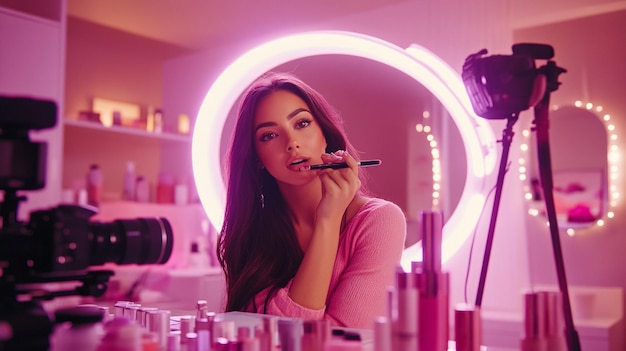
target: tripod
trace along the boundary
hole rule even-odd
[[[543,190],[551,237],[559,287],[562,297],[566,340],[569,351],[581,351],[579,337],[574,325],[560,240],[553,193],[553,184],[549,137],[549,112],[550,94],[559,88],[558,76],[566,71],[558,66],[552,61],[548,61],[546,65],[539,68],[539,73],[546,77],[546,89],[544,95],[534,108],[535,118],[533,122],[536,133],[540,178]],[[495,228],[509,152],[513,135],[512,126],[517,120],[520,113],[515,113],[508,119],[507,126],[503,133],[503,152],[498,175],[491,219],[489,227],[475,304],[479,308],[482,302],[490,255],[492,247]]]

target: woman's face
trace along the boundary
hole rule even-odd
[[[280,183],[296,185],[303,184],[316,177],[316,171],[300,171],[304,166],[313,164],[321,163],[321,155],[326,151],[326,141],[321,128],[313,116],[304,100],[289,91],[278,90],[263,98],[260,102],[255,113],[254,123],[255,147],[263,167]]]

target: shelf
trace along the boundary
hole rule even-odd
[[[191,135],[176,134],[164,132],[165,133],[159,133],[149,132],[145,130],[120,126],[116,126],[106,127],[101,124],[94,122],[85,121],[66,118],[64,120],[64,126],[79,129],[86,129],[104,132],[105,133],[116,133],[163,140],[182,142],[191,142]]]

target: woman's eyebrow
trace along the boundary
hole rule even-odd
[[[311,112],[308,109],[304,108],[297,108],[289,114],[288,113],[287,119],[289,120],[291,119],[301,112]]]
[[[308,109],[304,108],[298,108],[293,111],[287,115],[287,120],[290,120],[297,115],[302,112],[310,112]],[[259,129],[265,127],[274,126],[277,124],[274,122],[265,122],[258,124],[255,128],[255,132]]]

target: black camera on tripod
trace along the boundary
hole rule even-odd
[[[47,144],[29,141],[29,131],[50,128],[56,124],[57,108],[55,102],[24,97],[0,97],[0,190],[5,195],[0,205],[0,324],[4,326],[6,332],[0,333],[0,350],[47,350],[53,322],[38,302],[62,296],[88,296],[99,297],[106,291],[108,279],[114,274],[109,270],[88,270],[92,266],[99,266],[106,263],[125,264],[162,264],[168,262],[173,249],[173,235],[170,223],[164,218],[117,219],[111,222],[98,222],[89,220],[96,212],[96,208],[68,204],[31,212],[27,224],[18,220],[18,204],[27,198],[16,193],[20,190],[37,190],[45,187],[46,160]],[[50,282],[77,282],[77,286],[71,290],[49,291],[41,287]]]
[[[566,71],[549,60],[545,66],[537,67],[534,61],[539,59],[548,60],[554,58],[554,50],[552,46],[544,44],[520,43],[512,46],[513,55],[498,55],[484,56],[487,52],[486,48],[467,57],[463,66],[462,77],[474,111],[479,116],[489,119],[504,119],[516,116],[521,112],[535,105],[544,95],[546,91],[551,92],[557,90],[559,83],[557,79],[558,75]]]

